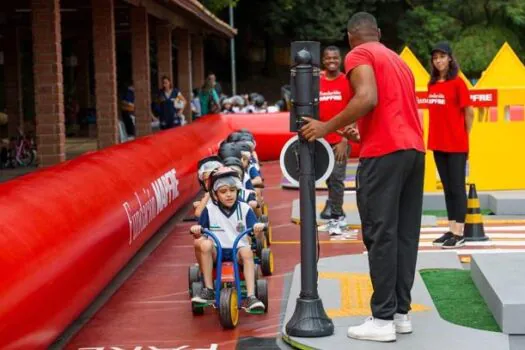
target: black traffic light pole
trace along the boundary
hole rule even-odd
[[[299,149],[300,177],[299,176],[301,231],[301,292],[296,301],[296,307],[293,315],[286,326],[286,332],[288,336],[305,337],[320,337],[332,335],[334,331],[334,326],[331,319],[326,314],[322,301],[319,297],[317,285],[318,278],[317,263],[317,231],[315,201],[315,143],[306,141],[299,133]],[[290,114],[290,125],[291,131],[298,131],[302,124],[302,117],[311,117],[318,119],[320,48],[319,42],[292,42],[292,53],[293,65],[291,71],[292,108]]]

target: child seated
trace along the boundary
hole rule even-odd
[[[250,163],[251,153],[252,152],[244,151],[244,149],[241,153],[241,159],[246,174],[245,177],[245,181],[249,179],[255,188],[264,186],[263,185],[263,181],[261,176],[259,172],[254,164]]]
[[[207,228],[216,235],[223,249],[223,261],[229,261],[233,259],[232,253],[233,243],[237,236],[248,228],[253,228],[254,234],[260,235],[264,228],[264,224],[256,223],[256,218],[252,209],[245,203],[238,200],[238,192],[242,187],[241,182],[234,170],[227,167],[222,167],[213,172],[210,176],[209,182],[210,196],[211,200],[201,214],[198,225],[192,226],[190,230],[196,239],[202,237],[202,228]],[[244,302],[243,308],[248,311],[253,310],[264,310],[265,306],[255,295],[254,258],[248,237],[244,236],[238,243],[238,262],[242,262],[247,291],[247,297]],[[199,295],[192,298],[192,302],[209,303],[215,301],[215,294],[213,280],[213,264],[216,260],[217,252],[214,242],[211,238],[201,238],[201,253],[200,266],[203,273],[204,287]]]

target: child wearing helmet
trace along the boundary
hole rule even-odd
[[[211,200],[201,214],[198,225],[192,226],[190,230],[196,239],[201,238],[201,255],[200,264],[204,279],[204,287],[199,295],[192,298],[192,302],[203,303],[209,303],[215,300],[213,285],[213,263],[216,258],[216,248],[212,239],[202,238],[202,228],[206,228],[215,233],[223,249],[223,261],[233,260],[232,253],[233,243],[237,236],[248,228],[253,228],[255,235],[261,235],[265,224],[258,223],[254,211],[245,203],[238,200],[238,191],[243,187],[236,171],[228,167],[221,167],[213,172],[210,177],[208,186]],[[254,258],[248,237],[244,236],[238,243],[238,260],[242,262],[247,290],[247,297],[243,306],[247,311],[256,310],[264,310],[265,306],[255,295],[255,274]]]
[[[206,185],[210,174],[215,170],[222,166],[219,156],[212,156],[202,159],[198,164],[198,179],[202,189],[205,193],[201,200],[193,203],[195,211],[194,214],[197,218],[200,216],[202,211],[205,207],[209,200],[210,196]]]
[[[239,200],[246,203],[257,213],[257,207],[258,205],[255,191],[252,185],[249,190],[243,182],[242,188],[239,192]],[[224,165],[231,168],[236,171],[240,179],[244,179],[244,169],[242,161],[238,158],[234,157],[228,157],[223,160]],[[251,186],[251,181],[247,184]]]

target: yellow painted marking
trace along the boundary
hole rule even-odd
[[[525,225],[525,220],[519,219],[496,219],[486,218],[486,222],[484,222],[488,224],[499,225]],[[444,225],[442,226],[448,225],[448,221],[446,220],[438,220],[437,223],[439,226]]]
[[[321,241],[318,243],[323,244],[358,244],[363,242],[360,240],[331,240],[329,241]],[[289,241],[272,241],[272,244],[284,244],[282,245],[291,244],[300,244],[300,240],[293,240]]]
[[[480,208],[480,203],[479,198],[474,198],[472,199],[468,199],[467,204],[467,208],[476,209],[476,208]]]
[[[467,214],[465,220],[465,224],[482,224],[482,215],[480,214]]]
[[[460,256],[460,261],[463,263],[471,263],[471,256]]]
[[[340,303],[341,307],[338,309],[326,309],[327,315],[332,318],[340,317],[359,316],[367,316],[371,314],[370,303],[370,299],[373,292],[373,289],[369,274],[363,273],[333,272],[320,272],[318,276],[322,279],[333,279],[339,281],[340,295]],[[412,304],[412,312],[420,312],[433,310],[428,306],[420,304]]]
[[[343,210],[346,211],[350,211],[357,210],[357,205],[352,203],[345,203],[343,206]],[[322,211],[324,207],[325,203],[321,202],[322,203],[317,203],[316,207],[318,211]]]

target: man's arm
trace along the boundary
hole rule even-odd
[[[354,95],[343,111],[327,122],[327,128],[329,133],[337,130],[345,126],[353,123],[370,112],[377,104],[377,90],[374,71],[370,65],[361,65],[351,70],[349,83],[354,93]]]
[[[304,118],[308,123],[304,125],[301,129],[302,134],[308,141],[312,141],[353,123],[370,112],[377,104],[377,87],[373,68],[369,65],[359,65],[350,72],[350,82],[354,95],[343,111],[342,111],[329,121],[324,123],[308,118]]]

